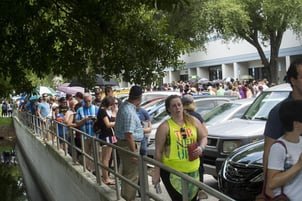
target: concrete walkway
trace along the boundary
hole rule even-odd
[[[206,184],[210,183],[209,184],[209,185],[215,188],[217,188],[217,182],[213,177],[209,175],[205,175],[204,178]],[[165,188],[163,183],[161,181],[161,186],[162,192],[161,194],[157,194],[162,198],[163,201],[171,201],[171,200]],[[152,181],[152,177],[148,175],[149,187],[150,192],[155,193],[157,193],[156,192],[153,186]],[[210,195],[208,195],[208,199],[203,199],[201,200],[210,201],[218,201],[218,199]],[[138,196],[138,198],[136,198],[136,201],[140,201],[141,200]]]

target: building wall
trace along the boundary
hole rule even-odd
[[[210,69],[213,67],[220,68],[222,72],[222,78],[231,77],[240,79],[241,76],[249,74],[249,68],[252,73],[260,69],[263,65],[258,54],[255,47],[243,40],[235,41],[224,41],[226,40],[219,40],[211,41],[206,44],[206,51],[198,51],[182,55],[181,58],[186,64],[186,68],[188,69],[188,78],[192,77],[192,75],[196,75],[201,78],[210,78]],[[288,30],[284,34],[280,49],[277,69],[278,71],[278,81],[281,82],[289,65],[291,60],[298,55],[302,55],[302,39],[295,35],[292,31]],[[163,79],[164,83],[169,83],[174,80],[180,80],[173,77],[169,77],[169,73],[167,73],[165,78]],[[265,53],[269,58],[269,53],[270,47],[268,43],[264,48]]]

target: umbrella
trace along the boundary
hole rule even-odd
[[[97,74],[96,76],[95,85],[98,86],[119,86],[119,83],[116,81],[112,79],[106,79],[101,75]],[[77,80],[72,80],[70,84],[67,86],[71,87],[78,86],[84,87],[85,85],[79,81]]]
[[[96,85],[99,86],[117,86],[119,85],[118,82],[112,79],[108,79],[110,80],[104,78],[103,76],[98,74],[97,76],[96,74]]]
[[[228,82],[233,82],[231,81],[235,79],[231,77],[227,77],[223,79],[223,81]]]
[[[206,78],[202,78],[198,80],[198,83],[203,84],[210,82],[208,81],[210,80]]]
[[[56,94],[56,93],[52,88],[44,86],[40,86],[38,87],[33,90],[33,94],[34,94],[42,96],[42,94],[46,93],[47,94],[53,96],[57,95]]]
[[[32,101],[38,100],[40,97],[39,95],[33,95],[29,97],[29,100]]]
[[[57,87],[57,90],[63,92],[67,94],[75,95],[78,92],[84,93],[84,91],[85,91],[83,87],[77,86],[73,86],[75,87],[68,86],[71,84],[69,83],[65,83]]]
[[[250,80],[254,79],[254,77],[250,75],[244,75],[240,76],[240,79],[243,80]]]

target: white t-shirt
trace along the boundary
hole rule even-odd
[[[287,162],[291,164],[296,164],[302,151],[302,137],[300,137],[300,139],[298,143],[294,143],[286,141],[286,140],[281,137],[281,138],[277,139],[284,142],[287,148],[288,153],[287,156],[284,147],[280,143],[276,143],[271,146],[268,162],[268,169],[270,169],[284,171],[285,158],[286,160],[287,158]],[[302,191],[301,187],[302,179],[302,171],[300,171],[296,176],[283,187],[284,191],[284,193],[288,196],[291,201],[301,201],[302,197]],[[273,190],[274,194],[275,195],[279,195],[281,192],[281,188],[277,188]]]

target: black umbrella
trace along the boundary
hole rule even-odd
[[[78,86],[81,87],[85,87],[80,81],[76,80],[72,80],[68,86],[69,87],[74,87]]]
[[[96,77],[95,82],[95,86],[118,86],[119,84],[118,82],[112,79],[106,79],[101,75],[97,74]],[[86,86],[80,81],[78,80],[72,80],[68,86],[71,87],[77,86],[84,87]]]
[[[102,75],[96,75],[96,85],[99,86],[117,86],[119,85],[118,82],[112,79],[108,79],[110,80],[104,78]]]

